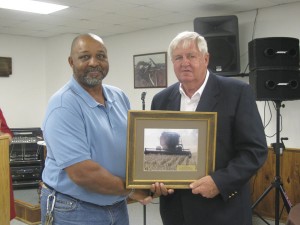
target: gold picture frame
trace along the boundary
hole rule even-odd
[[[126,182],[126,188],[150,188],[151,184],[158,182],[164,183],[167,188],[171,188],[184,189],[188,188],[190,183],[214,171],[215,165],[216,132],[217,116],[217,112],[197,112],[165,111],[155,110],[151,111],[131,110],[128,113],[127,151]]]

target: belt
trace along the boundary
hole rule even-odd
[[[44,182],[43,181],[42,187],[43,187],[52,191],[56,190],[50,186]]]
[[[81,200],[75,198],[71,196],[57,191],[49,185],[47,183],[43,182],[42,187],[43,187],[51,191],[56,191],[56,193],[66,196],[75,200],[82,203],[89,204],[100,207],[105,207],[114,206],[119,204],[125,201],[126,200],[124,200],[117,202],[116,202],[111,205],[98,205],[94,203],[88,202]]]
[[[60,192],[56,190],[52,187],[46,183],[44,181],[42,187],[43,187],[51,191],[56,191],[56,193],[67,196],[68,197],[80,202],[84,202],[84,201],[77,199],[71,196]],[[92,204],[94,203],[89,203]]]

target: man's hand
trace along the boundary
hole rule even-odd
[[[168,189],[163,185],[165,184],[161,183],[156,182],[154,185],[153,183],[150,189],[153,194],[154,192],[154,195],[158,197],[159,196],[163,195],[165,196],[171,194],[175,193],[174,192],[174,189]]]
[[[136,189],[138,190],[133,190],[135,191],[131,194],[130,194],[129,198],[133,199],[134,200],[138,201],[142,204],[145,205],[151,202],[153,198],[151,197],[153,196],[149,196],[149,190],[148,190]]]
[[[211,176],[206,176],[202,178],[198,180],[197,180],[190,184],[190,188],[192,189],[192,193],[195,194],[199,194],[206,198],[212,198],[219,194],[220,193],[216,185]]]

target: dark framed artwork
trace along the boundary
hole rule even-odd
[[[7,77],[12,74],[12,58],[8,57],[0,57],[0,78],[1,76],[3,77]]]
[[[130,110],[128,113],[127,160],[126,177],[126,188],[150,188],[151,184],[158,182],[163,182],[169,188],[188,188],[190,183],[208,174],[214,170],[215,164],[216,132],[216,126],[217,112],[193,112],[171,111],[144,111]]]
[[[134,70],[134,88],[160,88],[167,87],[167,53],[165,52],[159,52],[155,53],[152,53],[136,55],[133,56]]]

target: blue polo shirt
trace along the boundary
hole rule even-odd
[[[106,107],[96,102],[76,81],[73,76],[69,82],[51,97],[42,126],[43,133],[47,148],[47,157],[45,163],[45,167],[42,176],[44,182],[59,192],[72,196],[77,199],[100,205],[110,205],[116,202],[123,200],[125,196],[107,195],[91,192],[75,184],[68,176],[64,169],[69,166],[85,160],[92,160],[96,162],[113,174],[125,179],[126,167],[126,143],[127,121],[127,113],[130,108],[130,104],[126,95],[119,89],[115,87],[107,85],[103,85],[103,90],[106,101]]]

